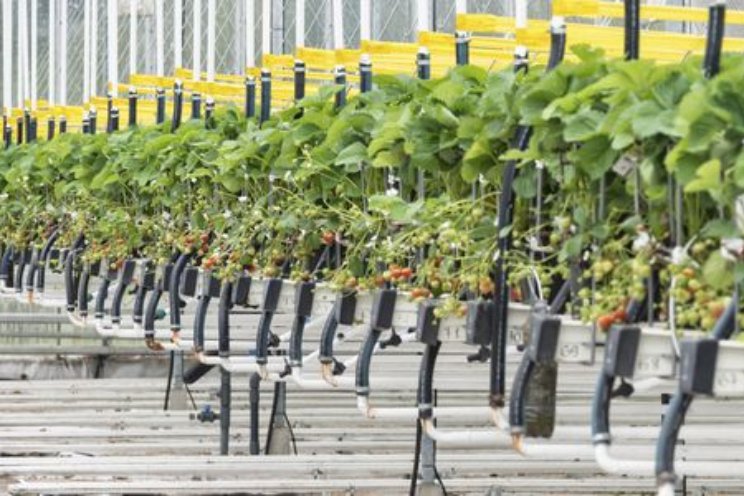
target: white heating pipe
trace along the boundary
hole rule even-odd
[[[207,11],[207,82],[213,82],[215,78],[215,54],[216,32],[216,0],[208,0]]]
[[[156,36],[156,73],[159,77],[164,75],[164,6],[164,0],[155,0],[155,14]]]
[[[295,45],[298,47],[305,47],[305,0],[297,0],[296,3],[295,30]]]
[[[192,29],[193,41],[193,79],[198,82],[201,78],[201,20],[202,4],[201,0],[193,0],[193,25]]]
[[[138,0],[129,0],[129,12],[130,16],[129,21],[129,74],[132,75],[137,73],[138,48]]]
[[[245,30],[245,47],[246,52],[245,65],[248,68],[255,67],[255,8],[255,0],[245,0],[246,23]]]
[[[181,68],[183,64],[183,43],[182,34],[183,4],[183,0],[174,0],[173,34],[174,54],[174,68]]]
[[[108,82],[110,87],[110,91],[113,96],[118,96],[118,5],[118,1],[109,0],[107,4],[107,26],[108,30],[107,37],[107,62]]]

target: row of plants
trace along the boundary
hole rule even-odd
[[[659,283],[655,315],[665,320],[669,295],[678,301],[677,326],[710,328],[744,274],[736,201],[744,185],[744,97],[738,89],[744,82],[744,60],[738,55],[725,56],[719,76],[705,79],[694,56],[678,64],[608,60],[601,51],[581,46],[573,48],[578,58],[544,75],[542,70],[489,72],[474,66],[456,67],[443,79],[424,81],[405,76],[379,76],[373,91],[349,98],[344,108],[335,107],[333,95],[344,88],[328,86],[259,124],[231,107],[219,109],[209,121],[191,120],[172,132],[170,123],[125,129],[111,134],[63,134],[50,141],[13,145],[0,154],[0,238],[5,248],[41,247],[54,230],[59,233],[58,246],[70,245],[83,232],[87,246],[81,262],[109,261],[115,269],[128,257],[145,257],[162,264],[177,252],[194,252],[196,263],[229,280],[246,271],[257,276],[328,281],[339,290],[371,289],[389,284],[409,292],[412,298],[442,297],[439,315],[462,312],[462,298],[491,297],[495,290],[491,275],[494,261],[501,257],[509,268],[513,299],[527,299],[522,281],[532,279],[548,299],[562,281],[578,274],[579,289],[566,310],[605,328],[624,317],[624,308],[631,298],[642,299],[652,275]],[[502,173],[508,160],[518,161],[513,224],[500,230],[496,223]],[[517,150],[513,140],[519,126],[530,126],[533,132],[527,149]],[[498,239],[510,235],[513,249],[499,254]],[[423,171],[425,197],[419,197],[418,176]]]

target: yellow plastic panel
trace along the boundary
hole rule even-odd
[[[515,29],[515,21],[513,17],[507,17],[488,14],[458,14],[456,20],[456,29],[461,31],[476,32],[490,32],[513,33]]]
[[[595,16],[599,14],[599,1],[595,0],[553,0],[552,7],[553,11],[553,15],[568,16]]]

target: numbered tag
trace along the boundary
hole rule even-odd
[[[626,154],[624,155],[613,165],[612,170],[616,173],[622,177],[627,177],[633,169],[637,166],[637,162],[633,157]]]

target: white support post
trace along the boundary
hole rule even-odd
[[[297,0],[296,6],[295,29],[295,45],[298,47],[305,47],[305,0]]]
[[[159,76],[164,76],[164,0],[155,0],[155,14],[156,36],[156,74]]]
[[[90,36],[91,43],[90,46],[91,70],[90,76],[91,78],[90,89],[91,93],[90,96],[95,96],[98,92],[98,73],[97,75],[98,66],[98,0],[92,0],[91,2],[90,21],[91,19]]]
[[[251,68],[256,66],[255,59],[255,0],[245,0],[246,23],[245,30],[246,59],[245,62],[246,67]]]
[[[174,0],[173,36],[174,50],[174,69],[181,68],[183,65],[183,58],[182,54],[183,50],[182,28],[183,10],[183,4],[182,0]]]
[[[216,0],[208,0],[207,13],[207,82],[214,82],[215,76],[215,54],[216,32]]]
[[[132,75],[137,73],[138,48],[138,0],[129,0],[129,30],[130,28],[129,37],[129,74]]]
[[[12,46],[13,44],[13,26],[12,15],[13,17],[12,6],[13,0],[3,0],[2,6],[3,36],[3,109],[5,115],[9,115],[13,107],[12,82],[13,66],[12,68],[13,56]]]
[[[271,45],[271,0],[261,0],[262,4],[262,55],[272,54]]]
[[[528,9],[527,0],[515,0],[515,27],[518,29],[522,29],[527,27],[528,19]]]
[[[337,50],[344,48],[343,33],[344,29],[343,22],[343,9],[342,0],[332,0],[332,13],[333,21],[332,19],[333,39],[333,48]]]
[[[31,26],[30,47],[30,90],[31,110],[37,110],[38,90],[38,69],[37,65],[38,37],[38,4],[36,0],[32,0],[31,3],[30,22]]]
[[[430,4],[429,0],[416,0],[416,6],[417,22],[416,26],[418,32],[427,31],[431,30]]]
[[[456,14],[462,14],[467,13],[467,0],[456,0],[456,4],[455,6],[456,10]]]
[[[83,10],[84,8],[83,45],[83,104],[89,100],[91,92],[90,85],[91,81],[90,52],[91,39],[90,18],[91,0],[84,0]]]
[[[28,25],[27,4],[26,0],[21,0],[17,3],[19,4],[18,13],[19,40],[18,45],[18,66],[19,72],[18,77],[19,95],[19,108],[25,108],[25,103],[30,95],[29,88],[30,84],[29,71],[28,48]]]
[[[107,0],[107,25],[108,31],[107,38],[107,62],[108,82],[110,86],[110,91],[113,96],[118,96],[118,5],[118,0]]]
[[[360,41],[369,40],[371,39],[372,23],[371,0],[360,0]]]
[[[59,19],[59,31],[59,86],[57,94],[58,105],[67,105],[67,47],[68,41],[67,37],[68,15],[68,0],[60,0]]]
[[[193,79],[198,82],[201,78],[201,19],[202,5],[201,0],[193,0],[193,25],[192,29],[193,39]]]
[[[56,68],[56,11],[56,0],[49,0],[48,3],[49,14],[48,31],[48,88],[47,99],[49,107],[51,107],[55,104]]]

